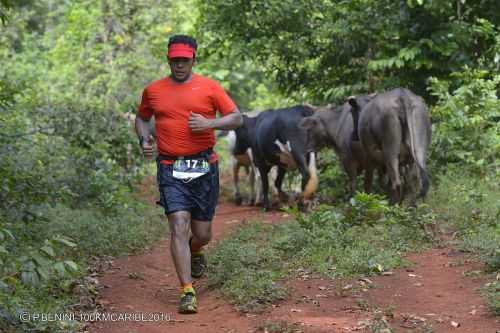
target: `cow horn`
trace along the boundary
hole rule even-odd
[[[314,152],[310,152],[310,158],[308,167],[310,175],[309,181],[307,183],[305,187],[302,195],[305,199],[309,199],[313,194],[317,190],[319,181],[318,182],[316,163],[316,157]]]

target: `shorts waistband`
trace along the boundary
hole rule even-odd
[[[160,154],[158,155],[157,160],[158,162],[165,161],[172,161],[184,159],[191,159],[210,158],[210,157],[213,152],[213,148],[211,147],[207,149],[198,153],[192,155],[182,156],[175,156]]]

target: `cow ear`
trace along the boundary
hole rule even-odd
[[[357,103],[356,98],[355,96],[349,96],[347,100],[350,105],[355,109],[357,109],[359,107]]]
[[[315,127],[317,123],[317,121],[315,118],[311,117],[304,117],[299,123],[299,128],[305,129],[308,130]]]

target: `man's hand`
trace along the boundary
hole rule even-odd
[[[193,112],[191,112],[188,122],[188,125],[190,129],[194,132],[199,132],[212,128],[212,119],[208,119],[201,115]]]
[[[154,141],[152,137],[151,136],[147,139],[144,139],[142,143],[142,149],[144,157],[149,159],[153,157],[154,150],[153,149],[153,143]]]

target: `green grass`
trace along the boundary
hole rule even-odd
[[[283,279],[289,277],[302,268],[330,277],[346,277],[358,275],[372,275],[406,265],[401,255],[407,251],[420,249],[429,243],[429,238],[422,226],[432,218],[421,212],[411,211],[398,207],[389,207],[387,203],[376,196],[360,194],[350,203],[342,207],[322,206],[310,215],[305,215],[295,210],[289,211],[296,216],[296,221],[273,225],[269,225],[256,222],[240,227],[231,237],[219,243],[209,256],[209,285],[218,288],[243,311],[260,311],[275,300],[286,297],[286,290],[282,283]]]

